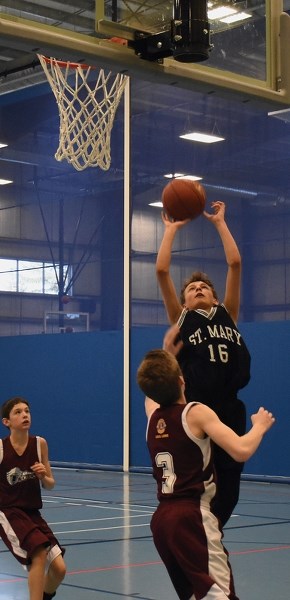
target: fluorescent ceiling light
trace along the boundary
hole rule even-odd
[[[170,179],[184,177],[184,174],[180,173],[167,173],[169,174],[165,174],[164,177]]]
[[[226,191],[230,191],[232,193],[236,193],[248,196],[252,196],[257,197],[259,193],[239,188],[229,187],[220,185],[208,184],[207,185],[208,188]]]
[[[221,6],[217,8],[213,8],[213,9],[208,11],[208,18],[212,20],[214,20],[221,19],[230,15],[232,15],[238,11],[235,9],[224,6]]]
[[[0,141],[0,148],[3,148],[8,146],[8,144],[2,143]]]
[[[157,207],[159,208],[163,208],[163,205],[161,201],[156,201],[158,202],[153,202],[149,203],[149,206]]]
[[[181,138],[204,143],[214,143],[219,141],[223,141],[225,138],[212,135],[204,134],[196,132],[191,132],[193,133],[190,133],[179,136]]]
[[[166,178],[171,179],[184,179],[193,181],[197,181],[202,179],[202,177],[191,175],[187,175],[180,173],[173,173],[175,174],[170,173],[163,176]]]
[[[252,15],[248,13],[243,12],[239,12],[235,14],[221,19],[220,20],[220,21],[228,24],[232,24],[232,23],[245,20],[252,17]]]
[[[12,180],[8,180],[0,178],[0,185],[4,185],[9,184],[13,182]]]
[[[182,178],[183,179],[194,181],[198,181],[203,179],[202,177],[190,175],[183,175]]]
[[[286,109],[278,110],[276,111],[268,112],[268,116],[272,116],[282,120],[285,122],[290,121],[290,109],[288,108]]]

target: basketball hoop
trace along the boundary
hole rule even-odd
[[[115,115],[126,83],[127,77],[121,74],[114,75],[110,72],[100,69],[93,81],[89,74],[97,69],[87,65],[61,61],[38,54],[39,59],[57,102],[60,120],[59,146],[55,155],[56,160],[61,161],[65,159],[79,171],[83,170],[87,167],[99,167],[103,170],[108,170],[111,163],[110,140]]]

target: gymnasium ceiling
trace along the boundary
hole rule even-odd
[[[165,182],[164,173],[178,172],[200,176],[211,195],[225,200],[237,197],[256,205],[267,206],[269,210],[290,205],[290,123],[287,115],[282,119],[268,116],[269,107],[259,107],[241,97],[233,99],[229,96],[160,84],[137,77],[131,79],[132,117],[132,188],[141,207],[151,195],[155,201]],[[12,179],[17,190],[29,189],[36,176],[44,193],[54,189],[56,193],[65,194],[112,193],[120,187],[123,177],[122,133],[123,129],[123,111],[118,110],[112,134],[112,167],[106,174],[98,169],[90,169],[83,173],[75,172],[70,165],[55,162],[54,155],[58,139],[59,120],[55,100],[49,88],[43,94],[41,82],[47,82],[31,45],[0,36],[0,95],[1,119],[0,136],[9,146],[0,151],[0,176]],[[253,18],[240,29],[228,28],[214,32],[214,46],[209,60],[212,65],[263,80],[265,76],[265,2],[259,0],[225,1],[229,4],[235,4],[250,11]],[[1,3],[0,14],[30,19],[41,24],[51,25],[95,37],[95,2],[86,0],[62,3],[49,0],[44,2],[7,1]],[[193,129],[221,135],[226,141],[205,147],[180,139],[180,135]],[[134,2],[117,1],[121,13],[129,6],[130,14],[135,11]],[[146,0],[142,4],[149,16],[154,2]],[[113,5],[107,0],[105,4],[107,13],[111,15]],[[290,0],[284,1],[284,10],[290,11]],[[77,55],[73,58],[78,61],[83,58]],[[212,0],[217,6],[221,0]]]

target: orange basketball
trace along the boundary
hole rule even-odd
[[[162,197],[162,201],[165,212],[172,218],[176,220],[194,219],[201,215],[205,208],[206,198],[206,193],[204,187],[197,181],[179,178],[176,178],[168,183],[163,190]]]

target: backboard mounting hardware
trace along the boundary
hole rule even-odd
[[[207,13],[207,0],[174,0],[173,18],[170,23],[170,30],[163,31],[159,33],[149,34],[139,31],[135,31],[134,36],[134,40],[128,42],[128,46],[135,50],[135,54],[144,59],[150,61],[157,61],[164,58],[172,56],[176,61],[187,63],[192,63],[201,62],[207,60],[212,47],[210,43],[210,28]]]

